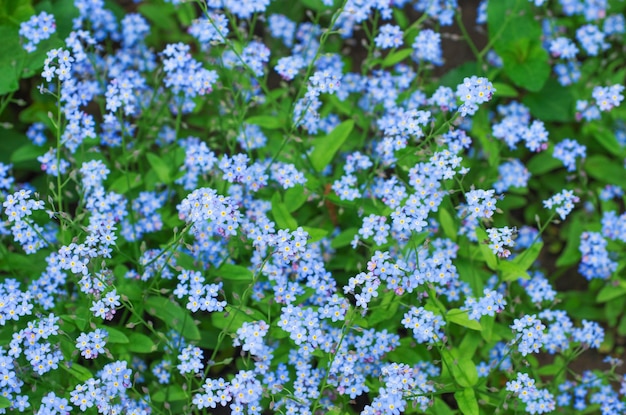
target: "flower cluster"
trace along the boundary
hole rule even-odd
[[[579,157],[583,159],[586,157],[586,146],[579,144],[577,141],[567,138],[562,141],[554,146],[553,157],[554,157],[562,161],[569,172],[575,171],[576,167],[576,158]]]
[[[413,331],[413,336],[418,343],[436,343],[442,340],[445,336],[441,328],[445,325],[445,321],[442,318],[431,311],[427,310],[422,307],[412,307],[409,311],[405,313],[402,322],[404,327]]]
[[[604,279],[608,279],[617,269],[618,264],[610,258],[609,253],[606,248],[607,242],[599,232],[582,232],[579,249],[582,257],[579,267],[579,273],[589,280],[596,278]]]
[[[506,386],[506,390],[515,394],[526,406],[526,411],[530,414],[541,414],[550,412],[554,410],[556,406],[556,403],[553,395],[546,389],[540,389],[535,386],[535,380],[530,378],[527,374],[518,372],[515,380],[507,382]]]
[[[489,248],[498,256],[502,258],[506,258],[510,256],[511,252],[508,248],[512,248],[515,246],[515,242],[513,238],[515,230],[516,229],[507,226],[500,228],[491,228],[487,229],[487,234],[489,238]]]
[[[37,46],[40,42],[49,38],[56,32],[56,23],[53,15],[44,11],[37,15],[32,16],[28,21],[22,23],[20,26],[19,35],[29,41],[24,45],[24,49],[30,53],[35,51]]]
[[[469,318],[475,320],[480,320],[480,317],[485,315],[492,316],[503,311],[507,303],[502,294],[496,291],[485,288],[483,292],[484,296],[478,299],[469,296],[467,297],[464,305],[464,309],[469,311]]]
[[[502,0],[482,1],[476,13],[479,30],[491,36],[480,51],[464,26],[467,11],[458,0],[324,0],[283,4],[273,0],[208,0],[195,8],[176,0],[107,9],[106,0],[74,0],[74,12],[47,2],[37,5],[61,17],[76,16],[56,33],[55,16],[44,11],[19,25],[5,25],[7,55],[16,63],[3,74],[1,111],[7,132],[0,164],[0,240],[0,289],[0,412],[136,414],[226,411],[235,415],[344,413],[379,414],[476,412],[486,397],[495,409],[540,414],[553,411],[623,413],[626,382],[594,371],[576,375],[564,363],[590,347],[602,355],[614,342],[603,333],[622,329],[623,290],[616,288],[624,261],[617,253],[626,241],[622,175],[626,125],[621,121],[624,86],[620,82],[626,21],[618,2],[602,0]],[[564,302],[553,287],[563,287],[562,270],[577,267],[591,295]],[[465,38],[477,60],[449,71],[447,43]],[[7,21],[26,20],[29,9],[12,1],[3,11]],[[41,69],[40,94],[15,89],[35,84],[23,80]],[[552,364],[538,371],[533,353],[551,354]],[[530,372],[562,381],[544,390]],[[458,21],[461,35],[440,30]],[[586,320],[588,310],[595,310],[600,322]],[[545,263],[557,271],[546,279]],[[556,215],[570,223],[549,222]]]
[[[222,311],[226,305],[226,301],[218,301],[218,294],[222,287],[222,283],[212,284],[205,284],[205,278],[200,272],[183,270],[178,276],[178,283],[173,295],[180,299],[188,296],[186,308],[193,312],[202,311],[211,312],[218,311]]]
[[[104,348],[108,334],[105,329],[96,329],[95,331],[87,333],[81,333],[76,339],[76,347],[84,358],[89,359],[93,359],[97,358],[99,354],[104,352]]]
[[[32,191],[24,189],[7,196],[2,205],[11,225],[11,230],[15,242],[19,243],[27,254],[33,254],[42,248],[48,245],[45,235],[50,234],[40,225],[35,222],[31,217],[33,211],[44,210],[44,201],[31,198]]]
[[[543,204],[546,209],[555,209],[556,212],[560,217],[563,221],[573,209],[575,203],[579,202],[579,197],[574,195],[574,192],[570,190],[564,190],[547,199],[543,201]]]
[[[474,115],[478,108],[478,104],[479,104],[489,101],[492,97],[494,92],[496,91],[491,82],[487,78],[473,76],[473,77],[464,79],[463,83],[458,85],[456,93],[463,103],[458,110],[462,116]]]
[[[524,356],[530,353],[537,353],[544,344],[546,340],[546,336],[544,335],[545,325],[538,319],[536,315],[527,315],[515,320],[511,327],[516,333],[515,341],[517,344],[517,350]]]

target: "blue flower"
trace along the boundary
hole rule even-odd
[[[24,46],[24,49],[30,53],[35,51],[37,46],[40,42],[49,38],[52,34],[56,32],[56,25],[54,16],[44,11],[37,15],[32,16],[28,21],[21,23],[19,31],[19,34],[28,41]]]

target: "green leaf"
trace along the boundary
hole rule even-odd
[[[478,242],[479,248],[484,260],[489,268],[493,270],[497,270],[498,266],[498,262],[496,256],[493,252],[488,245],[489,238],[485,230],[477,226],[476,231]]]
[[[358,232],[358,228],[354,227],[345,230],[338,234],[331,242],[331,247],[335,249],[342,248],[340,247],[348,246],[354,238],[354,237]]]
[[[347,120],[338,125],[331,133],[324,137],[315,139],[314,147],[310,157],[311,162],[314,168],[320,173],[333,159],[336,153],[346,140],[354,128],[354,120]]]
[[[88,369],[81,365],[76,363],[74,363],[68,368],[65,364],[59,365],[64,369],[81,382],[84,382],[93,377],[92,372]]]
[[[504,71],[515,84],[530,91],[540,91],[550,75],[549,55],[540,42],[542,31],[540,23],[535,20],[533,11],[527,1],[519,0],[500,0],[488,3],[487,11],[489,36],[494,42],[494,49],[502,59],[504,64]]]
[[[284,196],[284,203],[290,213],[295,211],[298,209],[306,202],[307,198],[306,194],[304,192],[304,187],[301,185],[297,185],[293,187],[286,190]]]
[[[518,87],[522,87],[530,91],[540,91],[544,86],[550,75],[550,65],[548,61],[549,57],[547,52],[539,40],[523,38],[502,48],[498,52],[504,63],[504,71]]]
[[[189,399],[189,394],[179,385],[171,385],[164,388],[159,388],[151,397],[152,401],[159,403],[181,401],[185,401]]]
[[[516,97],[519,95],[518,94],[517,90],[513,87],[505,83],[499,82],[493,82],[493,86],[496,91],[496,95],[499,97]]]
[[[238,309],[229,305],[227,305],[224,312],[215,312],[211,314],[211,321],[213,326],[223,330],[228,328],[229,332],[234,332],[243,325],[244,322],[253,322],[262,320],[266,321],[266,317],[258,310],[248,307]]]
[[[387,321],[394,316],[400,304],[400,299],[394,291],[388,291],[382,296],[382,300],[379,305],[371,307],[372,312],[368,319],[370,325],[373,326],[383,321]]]
[[[0,396],[0,409],[2,409],[7,408],[11,406],[11,401],[5,397],[4,396]]]
[[[465,311],[456,308],[448,310],[446,316],[446,320],[450,322],[470,329],[479,331],[482,330],[482,327],[478,321],[470,319],[468,313]]]
[[[137,173],[131,172],[122,175],[115,180],[114,180],[109,189],[111,191],[121,194],[125,194],[129,190],[137,187],[141,185],[143,181],[141,175]]]
[[[37,158],[45,153],[45,150],[33,144],[28,143],[20,147],[12,153],[10,159],[12,163],[18,163],[26,161],[32,161],[37,159]]]
[[[615,134],[604,125],[593,123],[591,124],[584,124],[583,129],[583,134],[590,135],[593,139],[597,141],[608,151],[615,156],[622,157],[624,156],[624,148],[620,145],[615,136]]]
[[[529,269],[533,265],[540,253],[543,247],[543,242],[538,241],[534,243],[531,247],[527,249],[509,262],[513,263],[518,266],[521,270],[525,271]]]
[[[298,226],[297,222],[291,215],[287,207],[280,199],[280,193],[275,193],[271,200],[272,206],[272,214],[277,225],[279,229],[284,229],[295,230]]]
[[[520,278],[526,279],[530,279],[530,275],[526,271],[524,267],[511,261],[501,261],[498,265],[498,269],[501,273],[502,281],[511,281],[516,280]]]
[[[470,388],[478,382],[478,373],[475,365],[470,357],[459,357],[458,351],[454,349],[450,350],[446,349],[442,349],[441,354],[446,366],[451,373],[458,385],[465,388]]]
[[[457,86],[462,83],[465,77],[470,77],[479,73],[478,63],[471,61],[463,64],[447,72],[439,81],[439,85],[446,86],[456,89]]]
[[[320,0],[301,0],[303,5],[305,6],[309,9],[319,12],[320,12],[325,10],[329,8]]]
[[[452,241],[456,241],[457,237],[457,234],[455,225],[454,220],[450,214],[447,209],[439,209],[439,222],[447,238],[451,239]]]
[[[303,230],[307,232],[309,235],[308,243],[316,242],[322,239],[328,235],[329,231],[325,229],[303,226]]]
[[[173,16],[175,9],[172,5],[154,4],[143,4],[138,7],[139,12],[155,25],[155,27],[159,29],[170,30],[173,28],[178,26],[178,24]]]
[[[624,169],[623,165],[616,162],[602,155],[594,155],[587,158],[584,164],[584,168],[588,175],[596,179],[602,183],[611,184],[617,184],[622,187],[626,187],[626,169]]]
[[[127,336],[122,332],[118,330],[108,326],[101,326],[98,328],[104,329],[108,334],[107,343],[116,344],[128,344],[129,340]]]
[[[146,156],[148,161],[150,165],[157,175],[160,181],[165,184],[168,184],[172,182],[172,179],[170,165],[160,157],[152,153],[147,153]]]
[[[150,314],[162,320],[171,328],[177,331],[185,338],[189,340],[200,340],[201,336],[192,316],[188,310],[184,309],[174,302],[164,297],[151,296],[145,302],[145,310]]]
[[[555,121],[564,122],[573,121],[574,115],[574,99],[570,88],[563,87],[555,79],[549,79],[539,92],[533,92],[529,93],[522,99],[522,103],[527,106],[533,116],[544,121]]]
[[[610,301],[610,300],[626,295],[626,287],[623,282],[618,285],[614,285],[609,282],[601,289],[596,298],[596,301],[601,303]]]
[[[563,167],[563,163],[559,160],[555,158],[548,151],[543,151],[538,154],[534,155],[526,165],[529,172],[533,175],[541,175],[549,172],[556,169]]]
[[[462,414],[467,415],[479,415],[479,409],[478,402],[473,389],[471,388],[466,388],[462,390],[455,392],[454,395],[455,399]]]
[[[413,53],[413,49],[409,48],[401,49],[397,51],[388,54],[383,60],[381,64],[382,67],[387,67],[392,66],[406,59]]]
[[[253,273],[247,268],[240,266],[232,264],[224,263],[219,269],[219,275],[226,280],[235,281],[246,281],[251,282],[253,278]]]
[[[0,43],[0,96],[15,91],[19,88],[18,83],[20,76],[17,68],[21,67],[26,56],[26,51],[21,47],[20,40],[18,33],[19,27],[12,25],[0,25],[0,39],[3,39]]]
[[[261,127],[267,129],[272,130],[281,129],[286,127],[285,119],[277,116],[262,115],[250,117],[243,122],[249,124],[253,124]]]
[[[127,347],[130,352],[141,353],[150,353],[157,350],[157,348],[153,341],[147,336],[138,332],[134,332],[129,335],[129,343]]]

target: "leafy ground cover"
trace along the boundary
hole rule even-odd
[[[201,1],[8,0],[0,4],[0,203],[0,413],[198,414],[203,413],[262,414],[625,414],[626,379],[621,368],[626,332],[625,258],[626,114],[622,104],[626,71],[624,2],[619,0],[490,0],[474,8],[455,0],[213,0]],[[441,48],[451,43],[471,53],[470,61],[452,65],[455,52]],[[485,34],[482,45],[469,32]]]

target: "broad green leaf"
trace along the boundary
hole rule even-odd
[[[111,191],[121,194],[125,194],[129,190],[137,187],[141,185],[143,181],[141,175],[137,173],[131,172],[126,173],[128,174],[123,174],[115,180],[114,180],[109,189]]]
[[[189,3],[180,3],[176,9],[176,14],[178,17],[178,19],[183,27],[187,27],[191,25],[197,14],[193,4]]]
[[[232,264],[225,263],[219,268],[218,273],[223,279],[233,281],[246,281],[251,282],[253,278],[253,273],[249,269],[245,267]]]
[[[93,375],[91,371],[83,366],[77,363],[72,363],[70,367],[64,364],[60,365],[60,366],[81,382],[84,382],[93,377]]]
[[[107,326],[101,326],[98,328],[104,329],[108,334],[107,343],[116,344],[125,344],[129,343],[128,337],[122,332],[114,328]]]
[[[409,23],[409,21],[404,12],[398,8],[393,8],[392,10],[394,19],[400,27],[402,30],[406,30],[407,27]]]
[[[18,89],[18,80],[20,79],[19,68],[23,66],[23,62],[26,57],[26,52],[21,46],[18,32],[19,28],[15,25],[5,25],[0,25],[0,38],[3,40],[0,43],[0,96]]]
[[[451,239],[452,241],[456,241],[457,237],[457,233],[455,224],[454,220],[450,214],[447,209],[439,209],[439,222],[447,238]]]
[[[487,157],[488,161],[490,167],[494,168],[495,175],[495,169],[500,163],[500,156],[501,152],[500,147],[500,141],[492,137],[491,132],[492,129],[491,122],[488,116],[488,112],[480,110],[473,117],[472,129],[471,131],[473,135],[477,137],[483,152],[484,152]]]
[[[413,53],[413,49],[409,48],[401,49],[397,51],[388,54],[383,60],[381,64],[382,67],[387,67],[392,66],[406,59]]]
[[[189,310],[184,309],[174,302],[164,297],[151,296],[145,302],[145,310],[150,314],[162,320],[171,328],[177,331],[185,338],[189,340],[200,340],[201,336],[199,331]]]
[[[11,406],[11,401],[5,397],[4,396],[0,396],[0,409],[7,408]]]
[[[159,403],[179,401],[185,401],[189,399],[189,394],[179,385],[171,385],[163,388],[158,388],[156,392],[151,396],[152,401]]]
[[[453,411],[445,402],[441,397],[434,396],[432,401],[433,403],[429,409],[428,414],[441,415],[455,415],[457,414],[456,410]]]
[[[479,415],[479,409],[478,402],[473,389],[471,388],[466,388],[456,392],[454,394],[455,399],[457,402],[459,409],[463,415]]]
[[[291,215],[287,207],[280,199],[280,193],[275,193],[271,200],[272,206],[272,214],[277,225],[279,229],[284,229],[295,230],[298,226],[297,222]]]
[[[504,281],[511,281],[516,280],[520,278],[526,279],[530,279],[530,275],[528,274],[526,269],[521,265],[510,261],[501,261],[498,265],[498,269],[501,273],[502,279]]]
[[[490,39],[495,42],[494,47],[497,52],[500,47],[514,42],[521,38],[538,38],[542,35],[542,30],[538,21],[536,21],[532,8],[528,1],[524,0],[498,0],[500,1],[489,2],[487,9],[488,30]]]
[[[259,311],[248,307],[242,308],[238,308],[228,305],[227,305],[224,312],[215,312],[211,314],[211,321],[213,326],[219,329],[223,330],[227,329],[231,332],[236,332],[236,330],[242,326],[244,322],[266,321],[266,317]]]
[[[476,367],[471,358],[466,356],[460,357],[458,351],[454,349],[450,350],[443,348],[441,353],[444,363],[454,378],[458,385],[465,388],[469,388],[475,385],[478,381],[478,373]]]
[[[16,150],[12,153],[10,159],[12,163],[19,163],[25,161],[37,160],[37,158],[45,153],[44,149],[33,144],[27,143]]]
[[[563,87],[555,80],[549,79],[540,91],[528,93],[521,101],[527,106],[533,116],[544,121],[556,121],[565,122],[572,121],[574,117],[574,100],[570,88]]]
[[[479,322],[475,320],[469,319],[468,311],[464,311],[457,308],[454,308],[447,311],[446,320],[452,323],[474,330],[480,331],[482,328]]]
[[[514,84],[530,91],[538,91],[542,89],[550,74],[549,56],[539,40],[542,33],[541,25],[535,19],[529,2],[522,0],[498,0],[500,1],[489,2],[487,10],[489,35],[495,50],[502,59],[504,64],[504,72],[510,77]]]
[[[624,149],[617,140],[614,133],[602,124],[593,123],[591,124],[584,124],[583,129],[583,134],[591,136],[594,140],[598,142],[608,151],[615,156],[622,157],[624,156]]]
[[[537,371],[538,374],[542,376],[553,376],[560,372],[561,371],[563,367],[564,362],[562,362],[558,364],[555,363],[547,365],[541,365]]]
[[[587,158],[584,164],[584,168],[588,175],[596,179],[602,183],[611,184],[617,184],[622,187],[626,187],[626,169],[624,169],[623,165],[614,161],[613,160],[601,155],[594,155]]]
[[[477,227],[476,232],[478,243],[479,248],[484,260],[490,269],[495,270],[498,268],[498,262],[496,256],[493,252],[489,247],[489,239],[486,231],[479,227]]]
[[[147,153],[146,156],[148,161],[150,165],[157,175],[160,181],[165,184],[172,183],[171,168],[170,164],[155,154],[151,153]]]
[[[549,55],[538,40],[532,40],[528,38],[523,38],[502,48],[498,52],[504,63],[504,71],[518,87],[522,87],[529,91],[540,91],[544,86],[550,75],[550,65],[548,61]]]
[[[527,249],[509,262],[513,263],[518,266],[521,270],[525,271],[529,269],[533,265],[540,253],[543,247],[543,242],[538,241],[534,243],[531,247]]]
[[[601,289],[596,298],[596,301],[601,303],[603,302],[607,302],[613,299],[626,295],[626,287],[623,282],[617,285],[614,285],[609,282]]]
[[[343,247],[349,245],[354,238],[358,231],[358,228],[353,227],[345,230],[338,234],[331,242],[331,247],[335,249]]]
[[[297,185],[293,187],[286,190],[284,196],[284,203],[290,213],[295,211],[301,207],[307,200],[307,196],[304,191],[304,187],[301,185]]]
[[[470,77],[479,73],[479,69],[476,62],[470,61],[472,62],[467,62],[449,71],[440,79],[439,84],[443,86],[447,86],[455,90],[457,86],[462,83],[465,77]]]
[[[322,2],[322,0],[301,0],[303,5],[309,9],[314,10],[312,11],[320,12],[325,10],[329,8]]]
[[[147,336],[138,332],[134,332],[129,335],[129,343],[127,347],[130,352],[141,353],[150,353],[157,350],[157,348],[153,341]]]
[[[538,154],[534,155],[526,165],[529,172],[533,175],[541,175],[549,172],[556,169],[563,167],[563,163],[559,160],[555,158],[548,151],[543,151]]]
[[[474,331],[471,331],[464,333],[463,338],[459,346],[459,354],[466,356],[474,356],[480,345],[483,344],[483,339],[480,333]]]
[[[394,316],[401,302],[399,297],[394,293],[396,292],[390,290],[382,296],[382,300],[379,305],[369,306],[372,311],[371,315],[368,317],[369,323],[372,326],[384,321],[387,321]]]
[[[493,82],[493,86],[496,91],[496,95],[499,97],[516,97],[519,95],[518,94],[517,90],[513,87],[505,83],[499,82]]]
[[[138,8],[139,12],[155,25],[156,28],[166,30],[170,30],[178,25],[173,15],[175,13],[175,9],[173,6],[165,4],[141,4]]]
[[[328,230],[320,228],[318,228],[303,226],[303,230],[307,232],[309,235],[308,243],[316,242],[322,239],[328,235]]]
[[[283,118],[276,116],[262,115],[254,116],[250,117],[244,121],[244,123],[257,125],[263,128],[271,130],[281,129],[281,128],[285,127],[286,122]]]
[[[495,320],[495,316],[483,316],[485,317],[481,320],[481,324],[483,328],[481,332],[481,335],[485,341],[490,342],[492,341],[493,337],[493,332]]]
[[[354,120],[347,120],[338,125],[331,133],[324,137],[315,139],[313,151],[310,156],[311,163],[316,170],[320,172],[331,162],[337,152],[346,140],[354,128]]]

